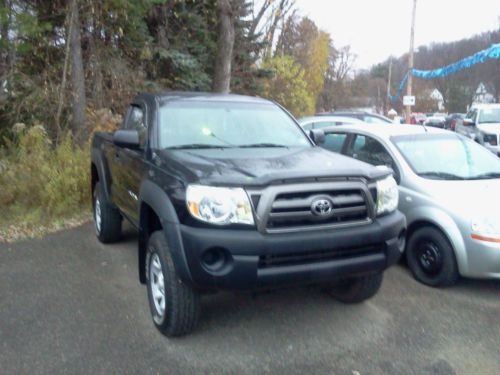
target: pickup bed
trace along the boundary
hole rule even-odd
[[[150,308],[154,324],[166,336],[186,335],[196,327],[200,309],[200,293],[221,290],[255,291],[287,286],[318,285],[343,302],[360,302],[373,296],[381,286],[383,270],[398,261],[404,246],[405,218],[397,209],[398,198],[397,187],[390,170],[378,168],[322,149],[314,144],[324,141],[324,134],[318,129],[306,134],[288,112],[276,104],[262,99],[235,95],[169,92],[162,94],[140,94],[133,100],[124,119],[123,128],[111,134],[97,133],[92,141],[91,158],[92,191],[96,234],[102,243],[120,240],[122,220],[127,219],[138,231],[138,269],[140,281],[147,285]]]

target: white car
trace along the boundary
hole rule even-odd
[[[498,156],[500,156],[500,104],[480,104],[472,106],[472,107],[461,124],[457,124],[455,130],[461,134],[469,137],[487,148]]]
[[[305,117],[298,120],[299,123],[302,128],[307,131],[314,129],[320,129],[333,126],[341,125],[363,123],[359,119],[355,118],[348,117],[334,116],[312,116],[310,117]]]

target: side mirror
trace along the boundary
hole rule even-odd
[[[462,124],[465,126],[474,126],[475,124],[473,120],[468,118],[464,119]]]
[[[316,145],[319,145],[324,143],[325,141],[325,134],[323,130],[319,129],[313,129],[309,131],[309,135],[310,137]]]
[[[125,129],[127,130],[121,129],[123,130],[118,130],[114,132],[113,139],[113,143],[118,146],[134,149],[138,149],[140,147],[139,134],[137,130]]]

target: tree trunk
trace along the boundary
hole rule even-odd
[[[4,22],[0,25],[0,35],[2,48],[0,51],[0,79],[5,78],[11,74],[14,60],[14,50],[13,46],[10,42],[9,37],[9,33],[12,23],[12,18],[13,12],[12,5],[11,1],[7,0],[0,0],[0,8],[4,9],[6,13]]]
[[[73,114],[71,124],[73,134],[77,142],[81,145],[88,139],[88,131],[86,127],[86,116],[85,112],[86,108],[85,80],[82,55],[81,42],[81,29],[79,13],[79,0],[72,0],[71,4],[72,20],[70,38],[71,68],[71,80],[73,92]]]
[[[213,85],[213,92],[227,93],[230,91],[231,67],[233,53],[233,49],[235,37],[234,22],[230,0],[218,0],[217,3],[219,18],[218,34],[217,49],[217,53],[215,61]]]

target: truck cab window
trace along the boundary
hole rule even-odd
[[[138,106],[133,105],[129,107],[127,119],[125,125],[125,129],[132,130],[138,130],[140,143],[142,147],[145,145],[146,139],[147,128],[143,109]]]
[[[139,107],[135,106],[131,106],[129,111],[129,115],[125,127],[127,129],[133,130],[142,131],[146,128],[144,121],[144,114],[143,110]]]

